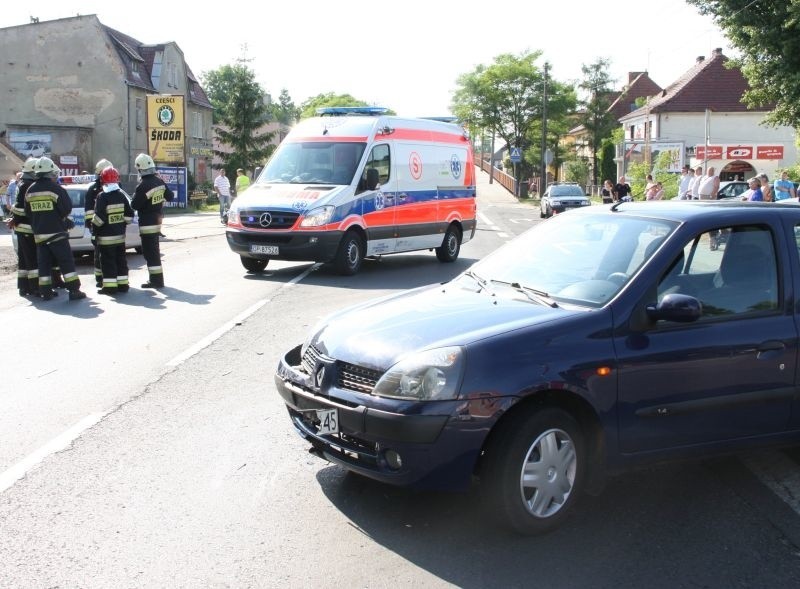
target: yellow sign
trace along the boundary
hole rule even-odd
[[[147,95],[148,128],[148,152],[157,163],[183,164],[185,155],[184,96],[180,95]]]

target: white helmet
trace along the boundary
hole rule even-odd
[[[52,177],[57,177],[61,171],[50,158],[43,156],[36,161],[34,166],[34,170],[37,176],[44,176],[48,175]]]
[[[102,171],[102,170],[108,167],[113,167],[113,165],[109,160],[105,159],[100,159],[97,163],[95,167],[95,172],[98,176]]]
[[[21,169],[24,174],[33,174],[35,170],[35,165],[37,161],[37,158],[28,158],[23,164]]]
[[[136,157],[135,162],[135,166],[141,175],[155,174],[155,163],[151,156],[145,153],[141,153]]]

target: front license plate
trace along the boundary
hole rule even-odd
[[[279,251],[278,246],[252,245],[250,245],[250,253],[258,254],[273,255],[278,255]]]
[[[324,410],[315,410],[316,416],[320,423],[318,427],[318,433],[323,435],[328,434],[335,434],[339,433],[338,409],[326,409]]]

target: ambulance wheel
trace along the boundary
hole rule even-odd
[[[249,258],[242,256],[240,257],[243,267],[250,273],[258,273],[263,272],[268,264],[269,260]]]
[[[359,270],[365,254],[365,247],[362,239],[358,233],[354,231],[348,231],[343,238],[335,258],[334,263],[337,272],[347,276],[356,274]]]
[[[436,248],[436,255],[439,260],[443,262],[454,262],[458,257],[460,251],[461,239],[461,233],[456,225],[451,224],[448,228],[443,240],[442,245]]]

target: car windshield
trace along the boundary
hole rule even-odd
[[[507,285],[531,290],[560,304],[571,304],[590,307],[600,307],[612,299],[674,230],[677,224],[668,221],[609,214],[577,214],[571,213],[552,218],[527,231],[470,268],[470,272],[489,285]],[[474,278],[466,277],[462,279],[476,284]]]
[[[366,147],[366,143],[342,142],[291,142],[282,144],[269,161],[256,182],[261,183],[308,183],[342,185],[348,185],[353,182],[356,170]]]
[[[560,186],[550,186],[550,195],[555,197],[568,196],[585,196],[583,190],[577,185],[564,185]]]

